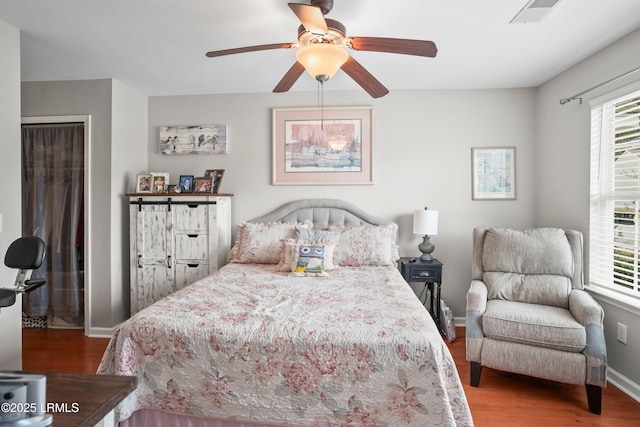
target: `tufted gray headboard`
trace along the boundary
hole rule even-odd
[[[369,214],[353,204],[342,200],[332,199],[305,199],[287,203],[267,214],[250,220],[251,223],[256,223],[276,221],[287,222],[300,222],[306,220],[311,220],[316,228],[320,228],[332,225],[346,225],[350,226],[367,224],[376,225],[385,225],[392,222],[386,219]]]

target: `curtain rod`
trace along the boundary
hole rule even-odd
[[[582,105],[582,100],[581,96],[598,88],[632,74],[638,71],[640,71],[640,67],[636,68],[623,74],[606,81],[590,88],[584,91],[567,98],[564,98],[559,101],[561,105],[563,105],[574,100],[579,99]]]

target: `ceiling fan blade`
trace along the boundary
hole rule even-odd
[[[295,62],[294,64],[287,72],[273,90],[274,93],[280,93],[288,91],[303,73],[305,70],[303,66],[299,62]]]
[[[346,62],[342,65],[341,69],[357,83],[368,93],[374,98],[382,97],[389,93],[388,89],[384,86],[358,62],[350,56]]]
[[[325,34],[329,31],[322,11],[319,7],[305,4],[289,3],[288,5],[298,18],[306,30],[311,33],[321,35]]]
[[[251,46],[221,50],[207,52],[206,55],[208,57],[216,57],[235,54],[251,52],[266,50],[277,49],[288,49],[297,47],[297,44],[293,43],[277,43],[273,44],[270,44]]]
[[[429,57],[435,57],[437,53],[437,47],[433,41],[405,39],[370,37],[350,37],[346,44],[356,50],[382,52]]]

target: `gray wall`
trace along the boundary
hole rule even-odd
[[[585,95],[582,104],[577,101],[564,105],[559,105],[559,100],[593,87],[640,66],[640,31],[636,31],[543,85],[537,90],[536,109],[536,159],[537,163],[535,215],[537,225],[553,225],[578,229],[585,233],[585,245],[588,249],[589,211],[590,107],[588,100],[634,82],[640,82],[640,72],[605,86]],[[638,356],[640,352],[640,307],[622,307],[610,300],[598,295],[594,295],[605,308],[605,332],[612,376],[622,375],[621,381],[632,380],[626,387],[640,399],[640,368]],[[618,322],[628,325],[628,341],[626,345],[616,341],[616,326]]]
[[[128,316],[128,280],[124,274],[128,260],[128,235],[123,232],[127,219],[124,215],[124,190],[137,170],[146,167],[147,161],[143,143],[147,138],[147,97],[115,81],[104,79],[100,80],[45,82],[22,82],[22,116],[91,115],[91,130],[90,155],[91,181],[85,208],[89,216],[90,232],[90,262],[87,266],[89,289],[87,293],[89,300],[85,330],[89,335],[110,334],[113,327]]]
[[[279,107],[316,106],[317,93],[216,95],[153,97],[149,98],[149,171],[169,172],[173,183],[182,174],[202,175],[206,169],[222,168],[226,170],[220,192],[233,193],[233,223],[260,215],[288,201],[304,198],[335,198],[348,200],[372,213],[389,218],[399,224],[401,255],[416,256],[421,238],[412,234],[412,212],[425,206],[439,211],[439,233],[431,239],[437,245],[434,254],[443,264],[443,296],[457,317],[465,316],[465,297],[471,278],[471,232],[476,225],[532,226],[534,222],[534,142],[535,93],[534,89],[446,90],[394,91],[376,101],[363,92],[324,92],[325,106],[373,105],[373,156],[374,186],[271,186],[271,108]],[[471,146],[516,146],[518,198],[514,201],[471,201]],[[158,154],[158,132],[161,125],[216,124],[228,124],[230,142],[229,155],[171,156]]]
[[[148,98],[118,81],[113,79],[112,84],[111,190],[111,234],[110,239],[111,261],[110,265],[111,289],[111,318],[96,319],[96,325],[111,327],[129,316],[130,309],[129,284],[129,229],[128,206],[122,195],[134,188],[137,171],[146,168],[148,155],[146,147],[148,120]]]
[[[4,186],[2,200],[0,204],[0,214],[2,214],[2,231],[0,235],[0,252],[2,259],[10,243],[21,235],[21,197],[20,186],[15,184],[21,181],[20,83],[20,47],[19,30],[0,20],[0,52],[2,56],[2,64],[0,71],[0,128],[2,156],[0,162],[0,182],[13,184]],[[0,363],[0,369],[22,369],[21,350],[21,296],[18,300],[13,306],[0,309]],[[16,276],[16,270],[10,270],[0,263],[0,286],[12,286]]]

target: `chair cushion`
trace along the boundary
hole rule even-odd
[[[497,340],[518,343],[570,352],[580,352],[584,350],[586,345],[586,329],[574,319],[569,310],[559,307],[548,306],[510,301],[500,300],[489,300],[487,304],[487,308],[482,317],[482,327],[485,336]]]
[[[568,308],[568,296],[571,290],[571,280],[574,270],[573,251],[564,230],[556,228],[541,228],[522,230],[491,228],[485,234],[482,251],[483,280],[487,286],[489,299],[502,299],[530,303],[548,304],[564,308]]]
[[[571,290],[571,279],[565,276],[540,274],[538,275],[494,272],[485,272],[483,276],[483,281],[487,287],[489,299],[500,299],[504,300],[556,306],[564,308],[568,308],[569,301],[568,297]]]

